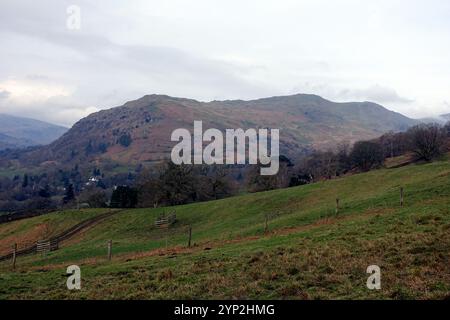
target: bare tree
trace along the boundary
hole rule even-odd
[[[351,159],[350,157],[351,147],[350,143],[346,142],[345,142],[338,144],[337,151],[337,175],[345,174],[346,173],[350,170],[351,170]]]
[[[351,158],[354,164],[358,168],[363,171],[368,171],[375,167],[377,167],[381,165],[385,159],[383,150],[380,144],[372,141],[361,141],[356,143],[355,144],[351,154]]]
[[[450,138],[450,121],[448,122],[447,123],[444,128],[445,132],[448,138],[449,136]]]
[[[408,131],[410,135],[416,156],[418,160],[432,161],[435,158],[442,155],[445,143],[445,133],[442,127],[438,124],[421,124],[412,128]]]

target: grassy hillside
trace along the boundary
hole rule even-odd
[[[67,210],[63,212],[57,212],[37,217],[30,219],[20,220],[4,224],[0,224],[0,255],[8,254],[11,250],[12,244],[16,243],[19,250],[33,244],[38,240],[44,239],[48,239],[57,235],[75,225],[87,219],[94,217],[99,214],[106,212],[108,209],[84,209],[80,210]]]
[[[62,248],[45,256],[38,255],[18,258],[18,270],[12,272],[10,262],[0,263],[0,298],[290,298],[298,299],[343,298],[390,298],[394,299],[415,298],[444,298],[450,296],[450,161],[443,160],[432,164],[412,165],[395,169],[384,169],[334,180],[294,188],[247,195],[222,200],[163,209],[137,209],[124,211],[96,225],[62,244]],[[0,246],[5,247],[10,240],[4,233],[5,227],[9,234],[30,233],[46,219],[46,224],[62,226],[65,216],[73,217],[74,212],[62,212],[57,214],[25,220],[19,223],[0,226]],[[82,270],[82,291],[69,292],[65,286],[65,268],[71,264],[79,264]],[[366,267],[373,264],[380,265],[382,272],[382,290],[372,292],[366,288]],[[163,211],[176,210],[178,221],[169,231],[156,229],[153,221]],[[113,239],[113,262],[106,260],[106,241]],[[187,225],[192,225],[194,247],[187,248]],[[405,207],[399,206],[399,190],[401,186],[405,189]],[[268,233],[264,234],[266,214],[272,214]],[[335,198],[341,198],[340,214],[335,215]]]

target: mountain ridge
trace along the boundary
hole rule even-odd
[[[68,128],[56,125],[43,121],[25,117],[21,117],[0,113],[0,149],[13,148],[22,148],[32,146],[49,144],[58,138],[68,130]]]
[[[125,164],[160,161],[168,158],[175,142],[170,141],[171,132],[178,128],[192,129],[194,120],[202,120],[205,128],[216,128],[222,130],[230,128],[280,128],[280,153],[290,156],[307,153],[314,149],[322,149],[333,148],[339,143],[346,141],[352,143],[358,140],[375,138],[388,131],[402,131],[418,122],[372,102],[359,102],[339,103],[330,101],[315,95],[301,94],[263,98],[254,100],[232,100],[203,102],[191,99],[151,94],[115,107],[98,111],[76,122],[71,129],[51,144],[19,155],[18,159],[31,163],[38,164],[49,161],[55,161],[61,163],[74,163],[84,161],[99,161],[110,160]]]

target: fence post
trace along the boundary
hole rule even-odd
[[[189,234],[188,247],[191,247],[192,231],[192,226],[189,226]]]
[[[169,227],[167,224],[166,233],[166,240],[165,247],[167,251],[168,245],[169,230]]]
[[[267,213],[265,216],[265,228],[264,233],[265,235],[268,231],[268,221],[269,217]]]
[[[336,198],[336,203],[335,214],[338,215],[339,211],[339,200],[340,202],[339,198]]]
[[[17,250],[17,243],[14,243],[13,250],[13,259],[12,257],[13,270],[15,270],[16,266]]]
[[[108,243],[108,260],[111,261],[112,255],[112,240],[109,240]]]
[[[400,189],[400,204],[402,208],[404,204],[404,189],[402,186]]]

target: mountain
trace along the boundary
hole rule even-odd
[[[45,145],[52,142],[58,138],[68,130],[67,128],[55,125],[38,120],[14,116],[4,114],[0,114],[0,150],[8,148],[20,148],[37,145]]]
[[[388,131],[401,131],[418,122],[373,103],[367,102],[335,103],[314,95],[297,94],[299,95],[275,97],[247,101],[239,100],[200,102],[195,100],[158,95],[147,95],[137,100],[127,102],[122,106],[94,113],[79,121],[64,135],[49,145],[15,156],[15,158],[29,163],[38,164],[49,161],[63,163],[76,163],[107,160],[128,164],[157,161],[168,158],[172,147],[176,143],[170,141],[171,132],[177,128],[186,128],[192,130],[194,120],[203,120],[203,130],[213,127],[223,130],[227,128],[280,128],[280,152],[287,155],[298,155],[313,149],[325,149],[335,147],[337,143],[345,141],[354,142],[358,140],[374,138]]]
[[[443,114],[439,117],[445,120],[446,121],[450,121],[450,113],[446,114]]]

